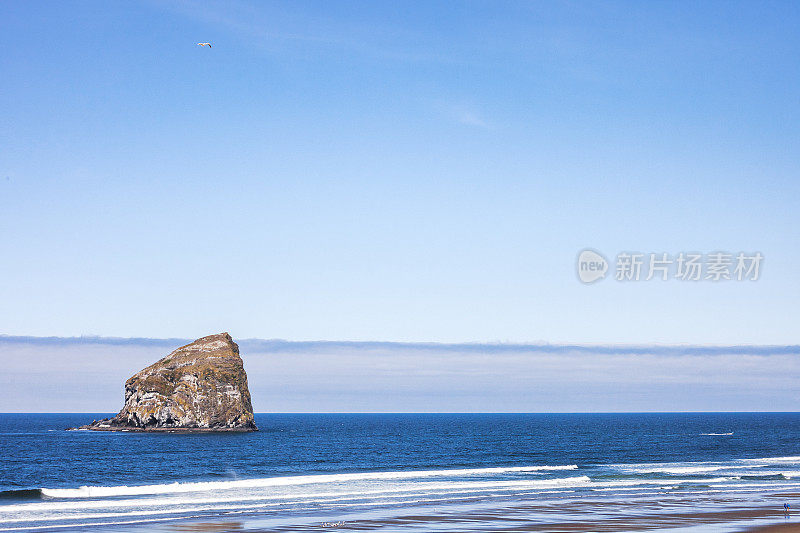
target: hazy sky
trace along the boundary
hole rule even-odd
[[[800,4],[793,2],[224,2],[48,2],[0,1],[0,308],[0,333],[16,335],[98,335],[193,338],[227,329],[237,338],[447,341],[797,343],[797,303],[800,299]],[[603,252],[760,251],[765,257],[761,280],[746,283],[602,282],[586,287],[575,278],[575,255],[586,246]]]
[[[799,346],[777,347],[719,348],[638,346],[633,348],[602,346],[447,345],[374,343],[310,343],[239,340],[255,412],[553,412],[798,411],[797,384],[800,379],[800,350]],[[108,413],[117,411],[123,406],[125,380],[187,341],[176,339],[53,339],[0,337],[0,412],[75,412]]]

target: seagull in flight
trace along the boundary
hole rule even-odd
[[[207,46],[210,48],[212,47],[211,43],[207,42],[200,42],[196,44],[202,47]]]

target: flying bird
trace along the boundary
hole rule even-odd
[[[211,43],[207,42],[199,42],[201,43],[196,43],[200,46],[208,46],[210,48],[212,47]]]

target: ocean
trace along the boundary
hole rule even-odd
[[[72,431],[64,430],[111,414],[0,414],[0,531],[367,531],[629,531],[661,529],[675,531],[738,531],[748,527],[794,520],[793,510],[800,510],[800,413],[591,414],[258,414],[256,433],[161,434]]]

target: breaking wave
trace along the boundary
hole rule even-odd
[[[75,489],[43,488],[40,493],[51,498],[88,498],[145,495],[255,488],[282,487],[297,485],[335,483],[358,481],[400,480],[433,477],[464,476],[571,470],[578,469],[577,465],[498,467],[467,469],[446,469],[442,470],[374,472],[291,476],[248,479],[214,482],[190,482],[136,486],[85,486]]]

